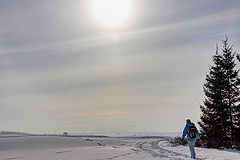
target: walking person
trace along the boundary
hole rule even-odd
[[[196,141],[196,140],[200,138],[199,133],[194,123],[192,123],[190,119],[187,119],[186,121],[186,125],[183,131],[182,138],[183,141],[185,137],[187,134],[187,139],[191,155],[191,158],[195,159],[196,158],[196,154],[194,149],[194,145]]]

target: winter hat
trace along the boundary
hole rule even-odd
[[[190,118],[189,120],[188,118],[186,121],[187,124],[190,124],[191,122]]]

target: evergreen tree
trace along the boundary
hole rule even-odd
[[[222,118],[221,118],[224,113],[223,103],[222,103],[224,98],[222,94],[223,89],[224,77],[222,76],[224,72],[222,68],[222,56],[218,54],[218,49],[217,49],[215,54],[213,57],[213,61],[214,65],[210,67],[210,72],[206,76],[206,82],[204,85],[203,89],[206,96],[204,102],[202,102],[205,104],[200,106],[202,113],[201,118],[200,116],[201,122],[200,121],[199,124],[201,128],[201,136],[207,147],[210,147],[219,148],[223,142],[224,133],[223,130],[224,126],[223,125]]]
[[[235,144],[238,148],[239,150],[240,148],[240,103],[238,103],[238,105],[236,105],[234,109],[235,111],[234,119],[235,123],[234,123],[236,131],[234,134],[235,136],[234,135],[235,139]],[[238,89],[239,93],[240,91],[240,77],[238,77],[237,85]],[[237,54],[237,57],[239,63],[240,61],[240,54]],[[240,102],[240,98],[238,99],[239,101]]]
[[[238,116],[240,112],[238,102],[239,104],[239,99],[240,95],[239,90],[237,87],[238,83],[238,70],[235,69],[236,64],[235,60],[236,54],[236,52],[233,52],[233,48],[228,45],[228,41],[227,36],[226,38],[223,42],[223,47],[222,51],[223,53],[223,68],[225,72],[224,77],[225,77],[225,81],[224,85],[225,89],[224,88],[225,98],[224,103],[226,110],[228,114],[228,119],[227,124],[228,128],[227,129],[227,134],[229,138],[230,136],[230,145],[231,145],[235,142],[236,129],[240,117]]]
[[[206,82],[203,87],[206,98],[205,98],[203,103],[200,107],[202,114],[200,117],[201,121],[199,124],[201,128],[201,134],[206,146],[209,147],[219,148],[220,147],[231,148],[233,144],[237,141],[237,132],[236,125],[238,127],[240,110],[239,109],[239,89],[237,88],[238,78],[238,71],[234,69],[236,65],[235,60],[235,53],[233,53],[232,48],[228,44],[228,39],[226,38],[223,42],[222,54],[219,54],[217,49],[213,57],[213,66],[210,67],[210,72],[206,76]]]

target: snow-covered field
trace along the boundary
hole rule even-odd
[[[13,137],[8,137],[6,136],[0,137],[0,160],[177,160],[190,159],[189,155],[189,151],[187,146],[178,146],[172,147],[167,141],[168,137],[120,137],[97,137],[91,136],[87,137],[72,137],[50,136],[35,136],[23,135],[25,136]],[[197,155],[197,159],[204,160],[209,160],[213,159],[220,160],[236,160],[240,159],[240,153],[238,152],[223,151],[212,149],[196,148]]]

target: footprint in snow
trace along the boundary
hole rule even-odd
[[[111,147],[115,148],[117,148],[119,147],[113,146]]]
[[[104,144],[98,143],[96,143],[100,146],[106,146]]]
[[[73,152],[71,151],[59,151],[55,153],[57,154],[69,152]]]

